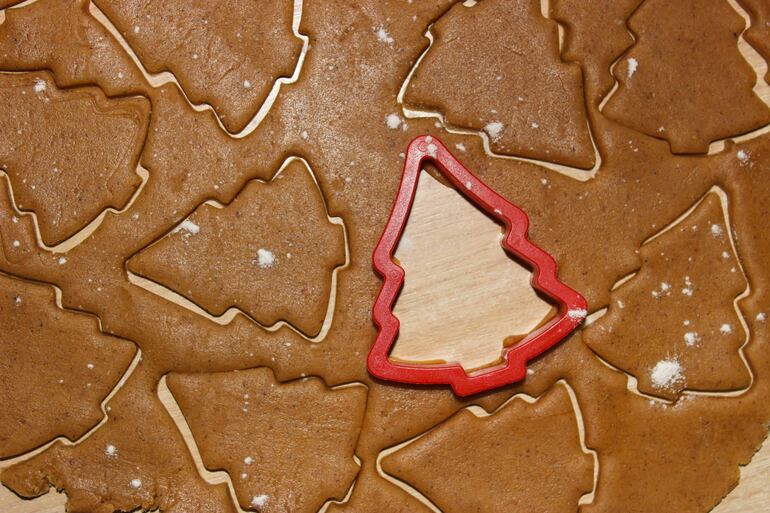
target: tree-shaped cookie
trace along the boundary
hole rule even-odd
[[[745,28],[744,20],[723,0],[650,0],[641,5],[629,21],[630,28],[637,36],[637,42],[615,66],[614,71],[619,86],[604,108],[604,114],[622,124],[650,135],[668,140],[674,153],[705,153],[712,141],[742,134],[770,122],[770,110],[752,90],[757,76],[738,49],[738,36]]]
[[[746,387],[750,382],[750,375],[738,350],[747,337],[733,302],[738,295],[746,289],[746,281],[730,243],[727,226],[716,194],[708,194],[704,200],[686,219],[641,248],[642,267],[636,275],[613,292],[608,312],[602,319],[584,329],[584,340],[599,355],[613,365],[637,378],[639,391],[668,399],[675,399],[685,389],[704,391],[728,391]],[[641,334],[636,323],[639,319],[644,321],[645,330]]]
[[[486,0],[470,7],[458,3],[433,25],[434,43],[417,68],[406,90],[404,101],[408,106],[442,113],[450,126],[483,131],[489,136],[491,149],[497,153],[527,157],[589,169],[594,163],[594,152],[590,137],[582,91],[582,76],[579,66],[560,61],[557,24],[541,16],[540,3],[529,0]]]
[[[591,456],[582,451],[575,412],[567,391],[560,384],[531,404],[517,398],[491,415],[480,418],[470,411],[464,410],[415,441],[383,459],[382,466],[384,471],[412,485],[446,513],[484,512],[489,513],[523,511],[558,513],[575,512],[580,495],[591,491],[593,485]]]
[[[63,310],[56,305],[54,288],[15,279],[0,274],[0,457],[4,458],[19,455],[61,435],[75,441],[105,416],[99,405],[118,382],[136,353],[136,347],[131,342],[100,333],[96,318]],[[11,241],[12,248],[20,241]]]
[[[171,375],[168,380],[169,388],[178,402],[199,447],[205,465],[211,469],[225,469],[231,476],[238,500],[242,507],[267,513],[277,512],[315,513],[328,498],[342,499],[358,471],[354,456],[354,449],[362,423],[366,392],[363,386],[329,390],[319,378],[308,378],[287,383],[279,383],[267,367],[238,372],[189,375]]]
[[[231,0],[227,2],[190,1],[142,2],[134,0],[97,0],[95,3],[124,36],[148,71],[155,73],[166,71],[172,72],[190,100],[195,104],[207,103],[213,107],[225,127],[232,132],[240,131],[257,112],[267,97],[276,79],[291,76],[302,48],[302,42],[292,34],[292,2],[288,0],[271,0],[256,2],[245,0]]]
[[[129,268],[141,275],[167,286],[215,315],[220,315],[231,307],[239,308],[267,326],[283,319],[310,336],[317,335],[325,317],[331,289],[331,274],[334,268],[345,263],[343,228],[329,222],[323,199],[308,170],[301,161],[294,161],[269,184],[251,181],[230,204],[221,209],[205,203],[157,243],[148,247],[130,261]]]
[[[37,216],[41,238],[47,245],[55,245],[75,234],[108,207],[119,209],[125,205],[141,181],[135,171],[146,133],[150,105],[142,98],[107,99],[99,88],[58,89],[51,74],[41,72],[0,75],[0,109],[14,107],[14,114],[0,117],[0,166],[10,177],[17,206],[21,209],[34,212]]]

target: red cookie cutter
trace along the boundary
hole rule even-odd
[[[373,308],[373,320],[380,330],[368,356],[368,369],[372,375],[385,380],[413,384],[450,384],[457,395],[467,396],[522,380],[526,374],[526,363],[563,339],[586,318],[587,303],[583,296],[560,281],[557,276],[556,262],[550,255],[527,239],[528,218],[525,212],[496,193],[461,164],[438,139],[424,135],[415,138],[408,147],[400,186],[386,227],[373,253],[373,265],[384,281]],[[467,198],[505,226],[505,235],[501,243],[503,247],[530,265],[533,272],[531,284],[536,289],[556,302],[559,308],[557,315],[520,341],[502,350],[503,363],[468,373],[458,363],[436,364],[413,364],[390,361],[389,354],[399,331],[399,320],[393,315],[392,307],[404,282],[405,271],[394,262],[392,255],[407,220],[414,197],[422,165],[426,161],[431,161],[448,180]]]

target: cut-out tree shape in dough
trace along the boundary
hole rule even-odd
[[[751,25],[744,34],[744,38],[748,42],[767,60],[770,58],[770,3],[765,0],[738,0],[738,4],[742,6],[750,16]],[[765,76],[765,81],[770,81],[770,68]]]
[[[48,449],[2,471],[2,483],[22,497],[31,498],[50,493],[52,487],[67,493],[66,511],[73,513],[102,513],[144,511],[161,511],[165,513],[233,513],[237,511],[224,484],[209,485],[199,474],[181,434],[155,392],[156,378],[140,363],[109,403],[107,422],[77,445],[69,446],[56,442]]]
[[[130,260],[129,267],[134,272],[168,287],[186,297],[214,315],[220,315],[231,307],[239,308],[263,324],[271,325],[280,320],[285,320],[304,333],[313,336],[319,332],[325,317],[331,289],[331,275],[334,268],[345,263],[343,227],[329,221],[322,197],[309,172],[301,161],[294,160],[268,184],[250,181],[230,204],[222,208],[204,203],[166,236]]]
[[[560,62],[557,24],[540,14],[540,3],[530,0],[486,0],[471,7],[457,4],[433,25],[434,43],[417,68],[406,89],[404,101],[409,107],[441,112],[450,126],[483,131],[489,136],[491,149],[496,153],[521,156],[583,168],[593,167],[595,157],[588,126],[582,89],[582,77],[579,65]],[[457,77],[473,77],[467,81]]]
[[[399,335],[389,357],[406,362],[458,362],[468,371],[500,362],[504,345],[521,339],[554,313],[551,304],[541,299],[531,285],[531,271],[511,258],[501,246],[502,228],[452,188],[443,185],[424,171],[419,181],[407,223],[394,256],[407,275],[393,311],[399,322]],[[473,264],[474,272],[468,272],[468,262]]]
[[[593,0],[589,3],[582,0],[553,0],[549,3],[551,8],[550,17],[565,26],[564,37],[563,60],[580,63],[586,80],[587,100],[597,105],[601,98],[610,91],[614,83],[613,77],[609,72],[610,66],[617,56],[633,44],[634,40],[626,25],[626,20],[644,0]]]
[[[683,1],[647,0],[629,20],[629,26],[637,36],[637,43],[623,56],[613,70],[619,86],[604,108],[604,114],[620,123],[649,135],[666,139],[674,153],[706,153],[711,142],[750,131],[770,122],[770,110],[752,90],[757,76],[737,48],[738,36],[745,28],[745,22],[727,1],[719,0],[689,0]]]
[[[141,98],[106,99],[99,89],[89,87],[66,90],[58,90],[49,74],[36,72],[19,74],[0,74],[0,106],[14,114],[0,117],[0,165],[10,178],[17,206],[21,209],[33,211],[37,216],[41,237],[45,244],[55,245],[74,235],[107,208],[122,208],[142,181],[135,171],[145,136],[149,113],[149,103]]]
[[[131,342],[100,333],[96,318],[65,311],[56,306],[53,288],[0,275],[0,457],[4,458],[17,455],[32,449],[58,436],[64,436],[71,440],[76,440],[104,417],[100,404],[124,374],[136,352],[136,347]]]
[[[7,10],[5,21],[0,32],[0,69],[37,71],[43,69],[51,70],[60,86],[97,85],[109,96],[138,93],[144,84],[141,73],[111,34],[88,12],[90,0],[61,1],[57,0],[38,0],[23,7]]]
[[[412,485],[446,513],[526,511],[556,513],[576,512],[579,498],[593,489],[593,462],[591,456],[583,452],[575,412],[566,388],[558,385],[532,404],[517,398],[491,415],[480,418],[468,410],[464,410],[420,438],[382,460],[382,470]]]
[[[303,45],[292,33],[293,2],[289,0],[240,0],[218,1],[196,0],[149,2],[134,0],[96,0],[96,4],[123,35],[148,71],[153,72],[172,71],[191,101],[196,104],[208,103],[214,108],[223,124],[231,132],[240,131],[257,112],[267,97],[277,77],[291,77]]]
[[[243,508],[255,509],[263,513],[277,512],[314,513],[330,498],[343,499],[359,468],[354,459],[354,450],[361,426],[367,393],[362,386],[331,390],[318,378],[308,378],[287,383],[279,383],[268,368],[259,368],[240,372],[183,375],[171,374],[167,385],[178,402],[198,446],[204,463],[208,469],[224,469],[230,474],[239,502]]]
[[[636,275],[613,292],[607,314],[584,330],[584,341],[599,355],[613,365],[637,378],[639,391],[668,399],[676,399],[684,389],[703,391],[730,391],[748,386],[751,377],[739,351],[747,336],[734,306],[734,299],[746,289],[747,284],[731,245],[719,199],[715,193],[709,193],[686,219],[641,247],[642,267]],[[644,322],[644,333],[639,332],[637,322]]]

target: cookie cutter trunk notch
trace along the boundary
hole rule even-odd
[[[378,334],[368,356],[368,369],[373,376],[385,380],[411,384],[430,385],[449,384],[457,395],[466,396],[520,381],[525,378],[527,362],[561,341],[583,322],[587,314],[587,303],[583,296],[558,279],[556,262],[549,254],[527,239],[529,219],[524,211],[506,200],[485,184],[459,162],[441,141],[426,134],[415,138],[408,146],[401,182],[386,227],[373,253],[373,266],[383,279],[383,284],[373,306],[373,320],[378,329]],[[394,261],[393,254],[409,216],[422,166],[426,162],[431,162],[454,186],[463,196],[505,226],[505,233],[501,243],[502,247],[529,265],[532,270],[532,286],[558,306],[557,315],[513,345],[502,348],[502,364],[467,373],[458,363],[437,364],[413,364],[390,361],[389,354],[399,332],[399,321],[393,313],[392,308],[404,283],[405,271]]]

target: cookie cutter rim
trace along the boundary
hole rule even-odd
[[[407,148],[401,182],[386,226],[373,252],[372,258],[374,269],[383,277],[383,283],[373,306],[373,320],[379,331],[367,359],[367,366],[372,375],[383,380],[422,385],[450,385],[457,396],[466,396],[520,381],[526,376],[526,363],[565,338],[585,319],[587,303],[584,297],[558,279],[556,263],[552,256],[527,239],[529,219],[525,212],[499,195],[460,163],[441,141],[429,135],[421,135],[412,140]],[[426,160],[435,165],[463,196],[505,226],[501,246],[528,264],[532,271],[531,285],[556,303],[559,309],[551,319],[516,343],[502,349],[503,363],[466,373],[459,363],[425,364],[396,362],[389,360],[389,354],[399,332],[400,323],[391,310],[404,283],[405,271],[393,260],[393,252],[401,236],[412,206],[422,165]]]

